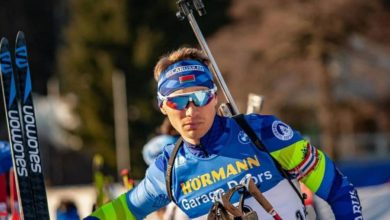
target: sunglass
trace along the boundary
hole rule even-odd
[[[189,102],[193,102],[195,106],[200,107],[204,106],[210,103],[214,96],[216,91],[216,88],[212,88],[214,89],[196,91],[182,94],[175,96],[163,96],[159,94],[159,98],[162,102],[166,100],[166,105],[173,109],[180,110],[182,110],[188,107],[189,103]]]

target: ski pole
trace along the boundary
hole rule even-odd
[[[126,189],[126,190],[130,190],[134,187],[134,183],[133,179],[130,179],[129,176],[129,170],[127,169],[122,169],[121,172],[122,180],[123,184]]]
[[[206,54],[210,60],[211,64],[211,70],[215,76],[217,81],[221,88],[227,102],[226,107],[222,105],[222,108],[229,108],[227,109],[222,109],[223,113],[229,115],[235,115],[240,113],[231,94],[228,89],[216,62],[212,54],[202,33],[197,23],[193,14],[193,11],[196,10],[201,17],[206,14],[205,6],[201,0],[180,0],[176,2],[179,10],[176,15],[179,20],[183,20],[187,18],[199,43],[200,43],[202,49]]]
[[[245,187],[256,200],[264,209],[266,212],[272,216],[274,220],[282,220],[282,219],[277,212],[259,189],[255,184],[252,178],[251,174],[247,174],[243,180],[241,184],[243,184]]]
[[[105,195],[104,190],[104,175],[102,171],[103,165],[104,165],[104,161],[103,157],[99,154],[95,154],[93,158],[93,175],[96,193],[96,198],[95,207],[96,209],[100,207],[104,204]]]

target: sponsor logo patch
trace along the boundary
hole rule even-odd
[[[281,140],[285,141],[290,140],[293,136],[293,130],[286,124],[280,121],[274,121],[272,124],[272,131],[275,136],[276,137]]]
[[[242,144],[246,144],[250,143],[250,139],[247,134],[243,131],[241,130],[238,135],[238,141]]]
[[[168,78],[172,77],[172,76],[183,72],[190,71],[196,71],[205,72],[205,68],[203,66],[199,65],[188,65],[186,66],[179,66],[169,71],[165,74],[165,77]]]

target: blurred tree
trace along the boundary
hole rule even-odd
[[[128,46],[128,32],[126,26],[126,15],[125,11],[126,7],[125,2],[121,0],[110,1],[106,0],[92,1],[88,0],[78,1],[70,1],[69,9],[71,13],[68,27],[66,30],[66,45],[61,49],[58,64],[58,72],[61,84],[61,88],[66,93],[72,93],[77,94],[78,100],[77,110],[82,120],[82,125],[78,131],[82,138],[85,146],[89,146],[94,152],[99,152],[106,157],[108,163],[115,164],[114,152],[113,113],[112,108],[107,108],[112,105],[112,72],[123,67],[116,64],[120,60],[128,57],[126,49]]]
[[[163,118],[158,111],[155,98],[155,84],[152,73],[153,67],[159,56],[184,44],[195,45],[197,44],[189,25],[185,22],[179,22],[175,16],[176,10],[176,2],[170,0],[154,1],[148,0],[142,1],[126,0],[71,0],[69,8],[70,14],[69,24],[65,31],[65,42],[59,54],[58,71],[64,92],[77,94],[79,98],[78,111],[82,121],[82,125],[79,131],[83,140],[85,148],[103,154],[108,165],[115,166],[114,141],[112,107],[113,109],[112,96],[111,75],[114,70],[119,69],[125,73],[127,78],[127,90],[129,113],[129,133],[132,169],[131,173],[134,178],[142,178],[145,166],[141,156],[142,147],[146,141],[149,134],[153,133],[155,128]],[[226,14],[230,1],[218,0],[211,2],[205,2],[207,9],[211,12],[208,17],[199,19],[199,23],[205,25],[204,31],[207,36],[228,20]]]
[[[353,34],[363,32],[367,27],[367,22],[378,4],[378,2],[372,1],[333,0],[331,1],[307,1],[308,4],[302,3],[292,4],[291,10],[292,14],[299,16],[300,24],[297,30],[288,37],[291,44],[288,50],[282,50],[280,56],[302,56],[308,59],[313,59],[319,67],[316,84],[319,92],[316,111],[322,135],[321,143],[324,150],[333,158],[337,156],[335,149],[337,135],[340,131],[337,125],[337,102],[334,93],[334,86],[335,82],[334,73],[331,69],[331,64],[335,60],[337,55],[346,47],[348,41]]]
[[[274,114],[282,113],[295,122],[306,131],[311,130],[315,132],[317,126],[311,122],[317,120],[321,135],[321,145],[328,154],[335,158],[334,148],[337,133],[341,131],[339,127],[338,106],[335,85],[337,81],[337,73],[334,69],[335,63],[345,56],[345,50],[349,47],[351,38],[357,34],[367,35],[372,27],[381,27],[373,21],[384,16],[383,1],[346,0],[316,1],[289,1],[281,0],[269,2],[265,1],[240,1],[236,0],[230,10],[233,19],[232,24],[221,29],[211,40],[211,45],[217,56],[223,57],[221,61],[222,70],[226,75],[226,79],[235,83],[231,85],[233,93],[238,94],[240,106],[243,106],[248,92],[254,92],[265,95],[265,111],[270,111]],[[385,32],[377,32],[383,38]],[[245,84],[245,89],[241,86]]]

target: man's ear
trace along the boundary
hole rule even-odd
[[[214,100],[217,105],[218,102],[218,98],[217,93],[215,93]]]
[[[161,110],[162,114],[167,115],[167,114],[164,108],[162,107],[160,107],[160,112]]]

